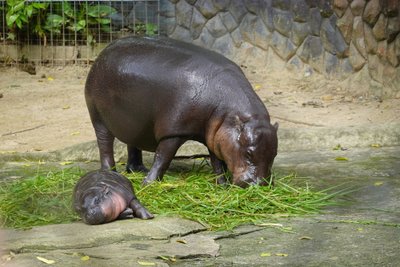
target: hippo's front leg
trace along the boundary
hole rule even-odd
[[[185,140],[176,136],[175,138],[170,138],[161,140],[157,147],[155,154],[154,159],[153,165],[145,179],[143,181],[143,186],[151,183],[158,179],[161,180],[165,172],[168,168],[178,149],[183,143]]]
[[[211,164],[213,168],[214,173],[218,175],[217,180],[216,179],[217,184],[221,184],[221,185],[229,183],[228,182],[228,180],[225,175],[227,170],[227,166],[225,162],[217,158],[215,154],[209,150]]]

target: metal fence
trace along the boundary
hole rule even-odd
[[[7,65],[34,62],[38,64],[49,64],[88,63],[93,60],[102,49],[112,40],[129,35],[158,35],[160,27],[159,13],[160,9],[160,0],[129,0],[98,0],[94,1],[82,0],[56,0],[48,1],[44,0],[38,1],[16,0],[0,0],[0,62]]]

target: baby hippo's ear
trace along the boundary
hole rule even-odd
[[[272,126],[276,129],[274,130],[277,131],[279,127],[279,126],[278,122],[274,122],[276,123]]]

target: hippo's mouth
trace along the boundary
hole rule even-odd
[[[269,171],[267,176],[266,174],[266,178],[261,176],[255,175],[255,171],[252,169],[249,171],[245,171],[238,174],[234,174],[233,177],[233,184],[234,184],[243,188],[254,185],[258,185],[262,186],[269,185],[271,182],[273,185],[271,174]]]
[[[97,207],[89,208],[87,209],[84,215],[82,218],[85,223],[93,225],[100,224],[104,223],[106,218],[105,217],[100,207],[96,206]]]

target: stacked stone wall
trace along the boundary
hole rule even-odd
[[[248,0],[240,1],[218,0],[163,0],[161,7],[165,34],[173,38],[194,43],[221,53],[240,64],[245,64],[258,69],[286,69],[308,74],[316,72],[335,79],[359,81],[367,85],[364,91],[374,90],[373,94],[384,96],[397,95],[400,89],[400,0]]]

